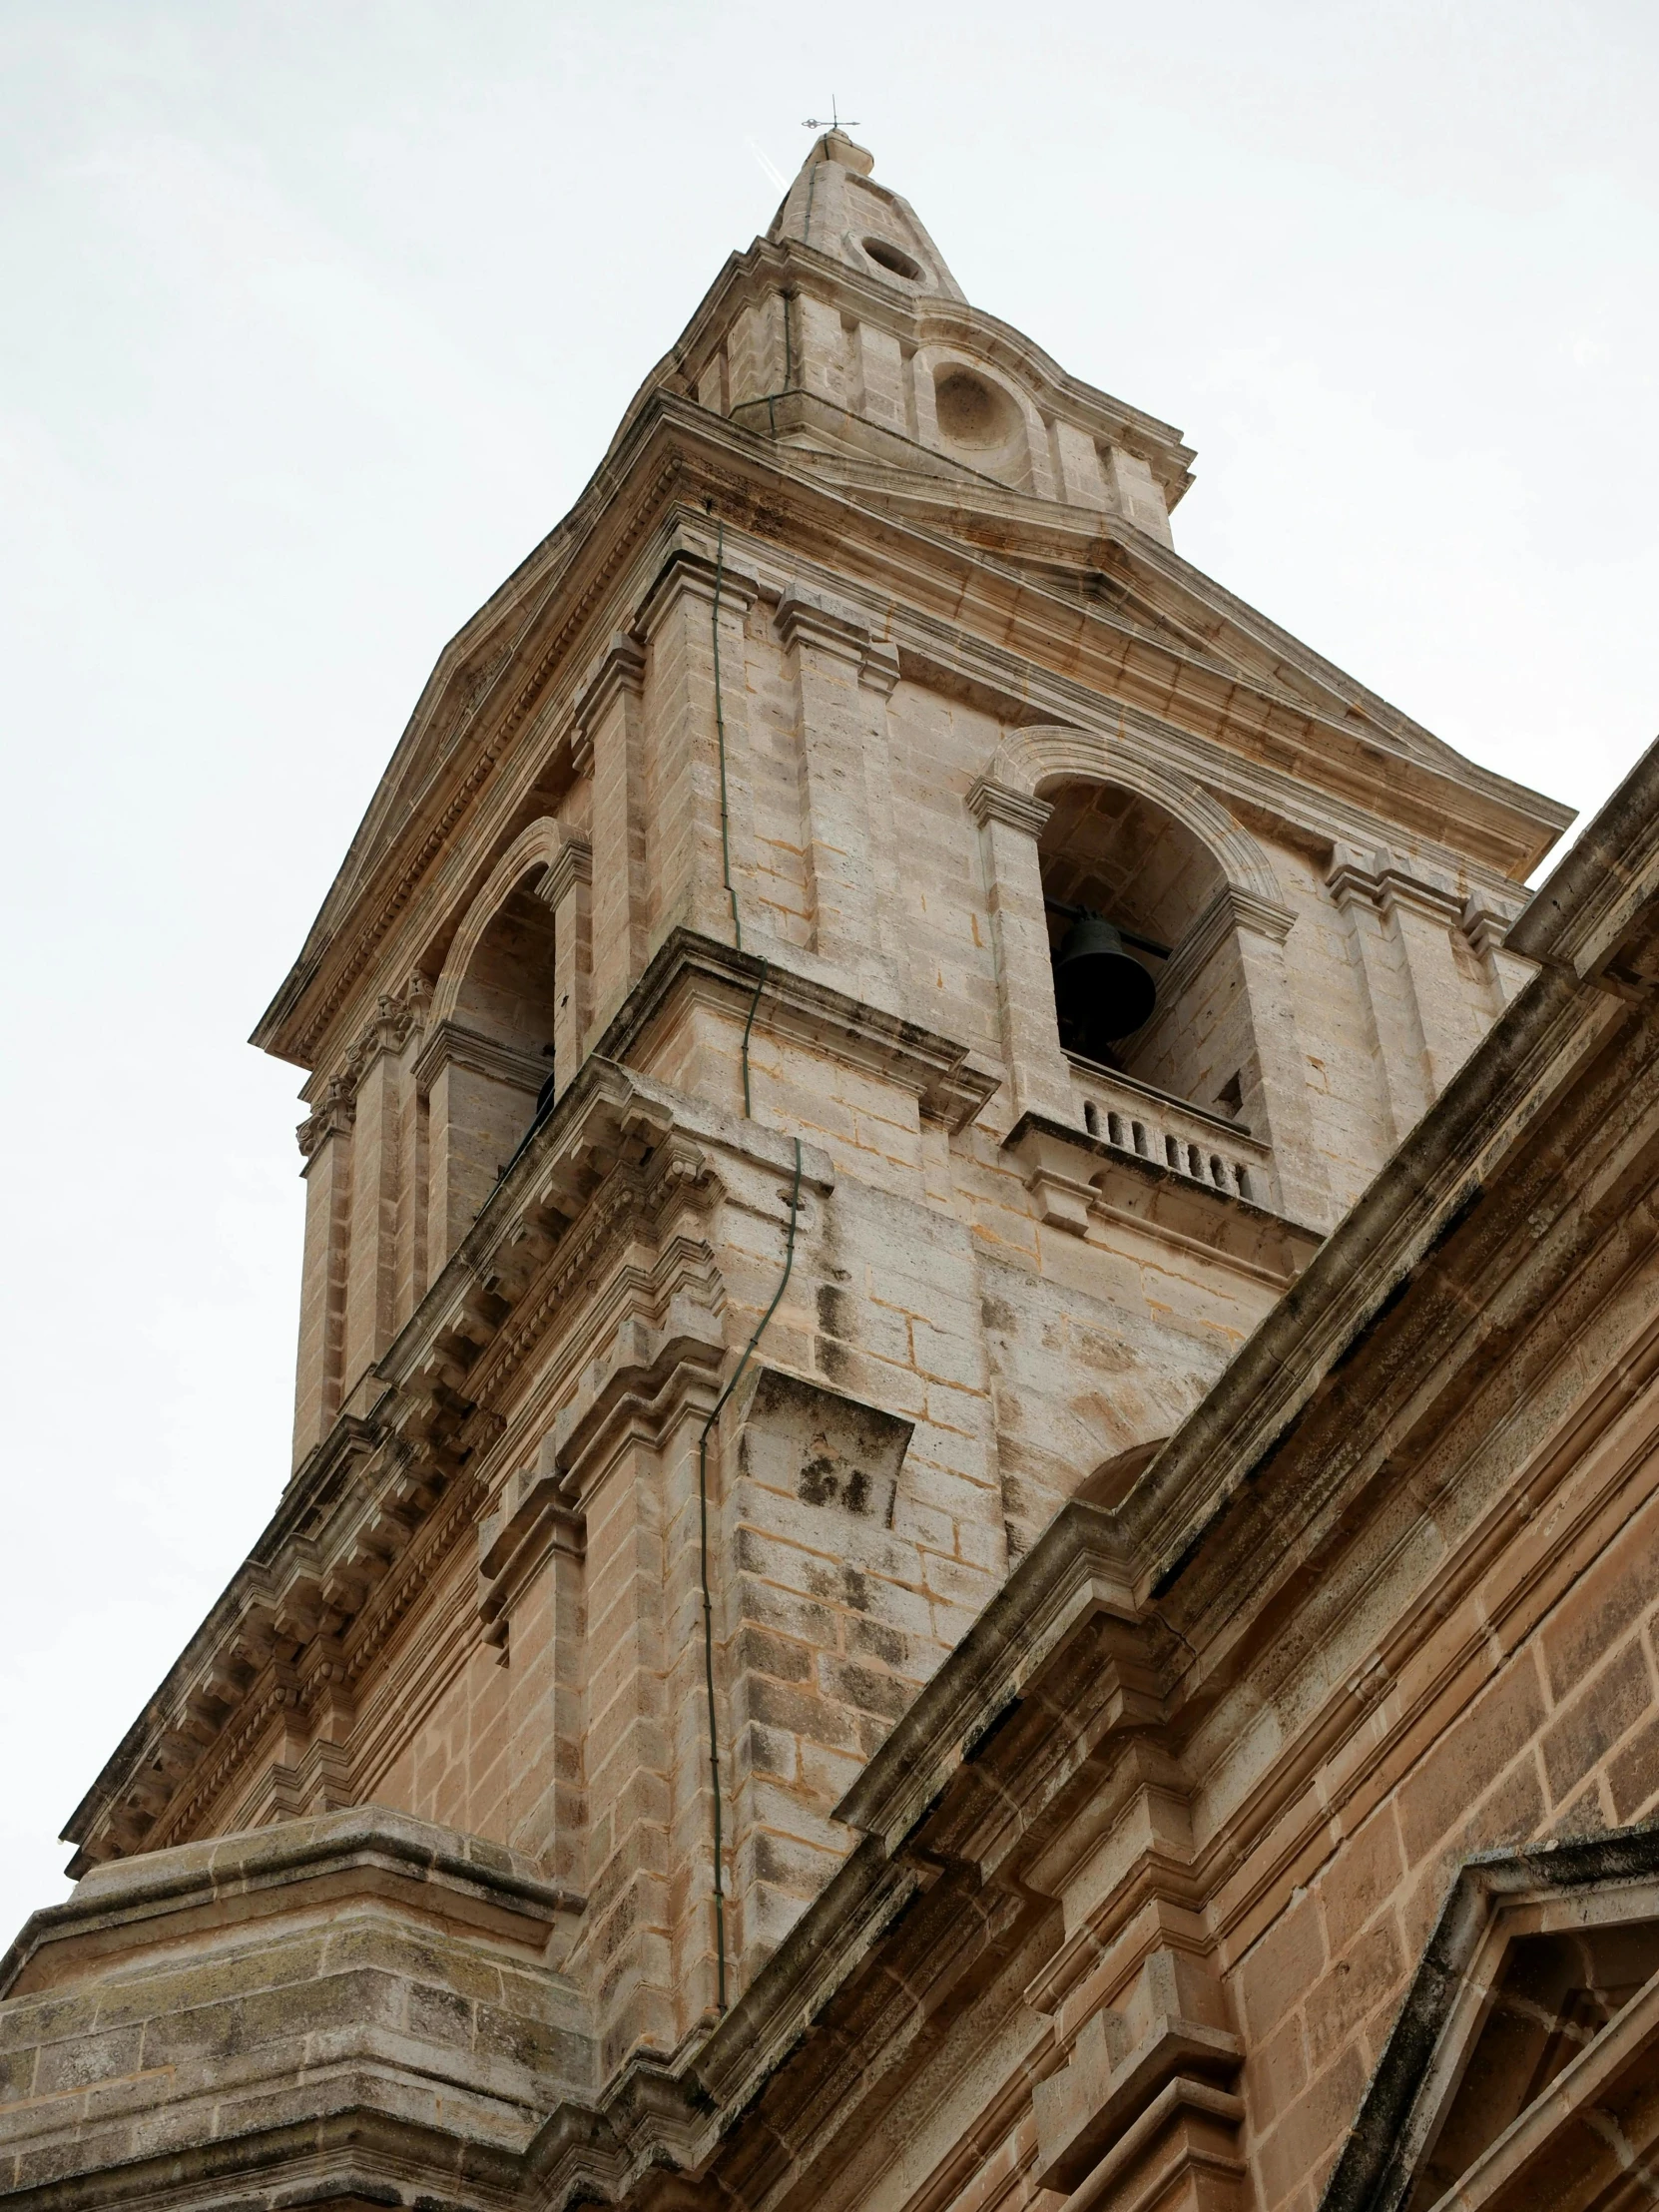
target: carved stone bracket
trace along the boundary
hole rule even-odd
[[[308,1162],[328,1138],[349,1131],[355,1118],[355,1083],[338,1076],[329,1083],[323,1102],[295,1129],[296,1143],[303,1158]]]

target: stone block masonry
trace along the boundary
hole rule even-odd
[[[768,237],[727,264],[573,510],[447,649],[258,1043],[304,1069],[306,1209],[292,1476],[264,1534],[70,1820],[77,1895],[24,1933],[0,2006],[0,2189],[33,2206],[690,2206],[988,2212],[1313,2207],[1472,1851],[1626,1829],[1650,1811],[1656,1720],[1645,1415],[1651,1088],[1638,908],[1579,887],[1570,942],[1510,924],[1564,811],[1468,763],[1190,567],[1171,544],[1192,456],[1171,426],[1088,385],[964,297],[915,214],[838,132],[818,143]],[[1156,977],[1155,1014],[1126,1037],[1060,1012],[1055,966],[1079,910],[1112,920]],[[1598,883],[1645,884],[1642,837],[1620,831]]]

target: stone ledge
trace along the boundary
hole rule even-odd
[[[534,1861],[484,1840],[384,1808],[361,1808],[191,1845],[97,1870],[66,1903],[34,1916],[4,1963],[0,2032],[0,2196],[41,2207],[130,2202],[219,2205],[232,2181],[237,2202],[299,2202],[320,2178],[322,2202],[350,2201],[349,2153],[371,2142],[380,2202],[388,2172],[459,2207],[513,2202],[533,2140],[549,2112],[591,2096],[594,2056],[582,1997],[557,1965],[581,1900],[547,1881]]]
[[[151,1939],[135,1933],[165,1916],[169,1940],[191,1927],[290,1910],[293,1885],[328,1881],[335,1895],[349,1889],[383,1887],[375,1878],[420,1886],[430,1894],[422,1910],[542,1950],[560,1914],[582,1910],[582,1899],[548,1882],[536,1861],[466,1832],[444,1829],[390,1808],[367,1805],[101,1864],[81,1879],[69,1900],[33,1914],[0,1962],[0,1999],[33,1992],[119,1944]]]
[[[1036,1113],[1026,1113],[1004,1141],[1002,1150],[1015,1162],[1044,1222],[1083,1237],[1097,1215],[1191,1249],[1201,1249],[1282,1289],[1294,1282],[1322,1246],[1322,1235],[1234,1193],[1215,1188],[1160,1161]],[[1247,1148],[1258,1157],[1263,1149],[1253,1143]]]
[[[1000,1076],[974,1062],[967,1046],[803,975],[777,959],[740,950],[681,926],[664,941],[625,1006],[598,1042],[594,1056],[619,1063],[635,1051],[674,995],[683,989],[712,989],[746,1008],[753,1002],[758,1024],[810,1042],[859,1070],[885,1075],[915,1093],[920,1112],[954,1133],[973,1121],[999,1086]]]

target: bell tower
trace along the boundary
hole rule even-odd
[[[590,2106],[666,2064],[746,1989],[857,1841],[836,1813],[864,1765],[1068,1498],[1113,1502],[1206,1390],[1502,1010],[1526,971],[1501,938],[1566,812],[1472,764],[1182,560],[1171,526],[1195,458],[1173,427],[1066,371],[1027,336],[966,300],[921,222],[849,138],[820,138],[765,236],[731,260],[636,398],[578,503],[443,652],[304,945],[254,1040],[302,1070],[307,1201],[292,1477],[264,1536],[72,1819],[76,1872],[251,1830],[296,1835],[321,1814],[383,1818],[506,1866],[553,1936],[533,2098]]]

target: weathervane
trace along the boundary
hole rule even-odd
[[[848,119],[844,121],[838,117],[834,97],[832,93],[831,104],[831,118],[828,120],[810,118],[805,120],[802,127],[815,131],[826,130],[837,131],[849,128],[861,127],[856,119]]]

